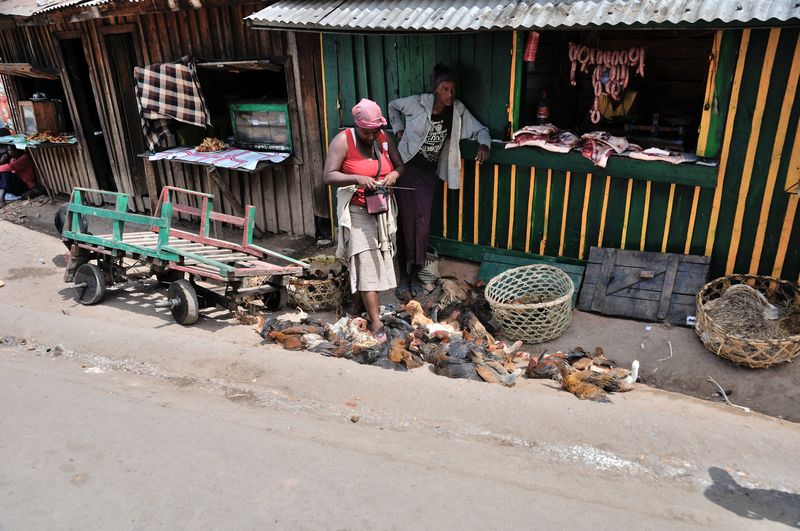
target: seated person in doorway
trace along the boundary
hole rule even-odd
[[[390,122],[399,139],[398,150],[405,165],[405,175],[397,184],[404,189],[396,189],[399,219],[398,260],[400,276],[400,285],[395,292],[398,298],[417,297],[423,293],[418,278],[418,273],[425,263],[429,236],[433,198],[439,178],[447,182],[450,189],[460,189],[460,171],[461,157],[459,141],[465,139],[473,139],[481,143],[475,160],[482,163],[488,158],[491,139],[488,128],[479,122],[455,96],[456,87],[455,72],[442,63],[435,65],[431,78],[431,93],[416,95],[391,101],[388,106]]]
[[[7,152],[0,156],[0,207],[5,206],[5,194],[8,193],[17,196],[22,196],[30,193],[35,188],[34,169],[32,159],[28,154],[14,147],[10,147]]]

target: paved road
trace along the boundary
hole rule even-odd
[[[401,373],[262,344],[251,327],[240,326],[225,312],[207,312],[197,325],[183,328],[152,304],[165,296],[159,289],[113,292],[100,306],[78,306],[61,280],[63,245],[54,238],[0,221],[0,276],[7,284],[0,291],[0,531],[55,529],[616,529],[777,529],[800,526],[799,425],[641,386],[606,405],[579,401],[549,381],[520,380],[514,388],[435,376],[425,367]]]
[[[620,529],[763,529],[773,522],[750,521],[708,500],[697,489],[597,474],[570,474],[570,470],[538,465],[522,448],[386,430],[348,421],[334,421],[262,407],[245,394],[222,396],[197,386],[159,380],[30,351],[23,346],[0,347],[0,530],[80,529],[508,529]]]

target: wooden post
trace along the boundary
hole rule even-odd
[[[145,157],[144,162],[144,170],[146,179],[146,183],[150,200],[151,216],[154,216],[156,211],[159,197],[155,174],[153,166],[155,164]]]
[[[208,166],[206,170],[208,175],[226,200],[231,202],[234,207],[236,214],[244,218],[247,218],[244,206],[240,200],[230,192],[227,185],[220,177],[216,167],[212,166]],[[255,226],[253,228],[254,233],[257,238],[263,238],[264,234]],[[209,182],[209,189],[211,189],[210,184]]]
[[[222,188],[218,183],[219,181],[216,168],[213,166],[205,166],[206,174],[206,188],[209,193],[214,193],[212,192],[214,184],[222,193]],[[213,234],[215,239],[220,239],[222,232],[221,222],[217,220],[213,220]],[[213,210],[213,203],[209,200],[209,208]],[[210,211],[207,216],[210,220]]]

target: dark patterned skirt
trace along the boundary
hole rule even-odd
[[[413,188],[416,190],[394,190],[398,208],[398,261],[401,267],[405,264],[424,266],[429,239],[432,205],[436,188],[442,182],[435,173],[436,167],[429,163],[418,163],[418,156],[405,164],[405,174],[397,183],[398,186]]]

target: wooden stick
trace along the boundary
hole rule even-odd
[[[707,380],[712,383],[718,388],[721,395],[725,401],[727,405],[737,408],[749,413],[751,412],[751,409],[746,407],[733,404],[729,399],[725,391],[711,376],[707,376]]]

